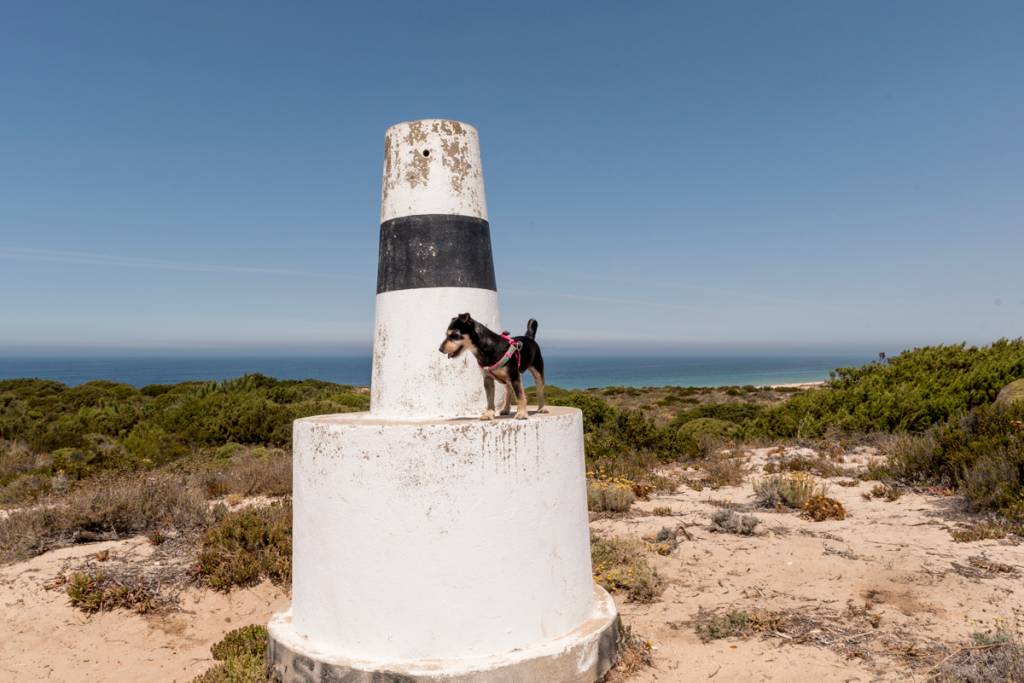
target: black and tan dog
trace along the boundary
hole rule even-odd
[[[511,399],[513,392],[517,400],[516,419],[527,419],[527,400],[521,375],[527,370],[532,374],[537,390],[538,412],[547,412],[544,402],[544,367],[540,349],[535,339],[538,324],[536,320],[529,319],[525,336],[512,337],[505,333],[499,335],[473,319],[468,312],[452,318],[439,351],[451,358],[457,357],[464,351],[470,351],[475,357],[482,371],[487,401],[487,409],[481,417],[482,421],[495,418],[495,379],[506,385],[504,408],[501,414],[506,415],[511,412]]]

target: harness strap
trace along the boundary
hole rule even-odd
[[[523,344],[513,338],[505,330],[500,336],[507,341],[509,346],[502,358],[492,365],[482,367],[483,371],[495,378],[495,371],[500,369],[509,363],[514,354],[516,358],[516,366],[519,370],[521,366],[520,350]]]

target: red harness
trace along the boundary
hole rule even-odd
[[[523,343],[513,339],[507,331],[501,332],[501,337],[507,341],[509,346],[503,356],[495,364],[488,366],[484,366],[480,369],[496,378],[495,371],[500,369],[509,363],[514,354],[516,358],[516,365],[517,369],[521,368],[520,350]]]

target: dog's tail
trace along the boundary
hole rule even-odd
[[[538,328],[538,324],[537,320],[531,318],[527,324],[527,328],[525,336],[530,339],[534,339]]]

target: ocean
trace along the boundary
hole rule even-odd
[[[545,358],[547,383],[566,388],[583,388],[613,386],[709,386],[786,384],[825,380],[834,368],[861,365],[874,359],[868,356],[803,355],[747,356],[593,356],[552,355]],[[371,362],[369,356],[333,357],[79,357],[16,357],[0,358],[0,379],[35,377],[55,380],[73,386],[92,380],[110,380],[138,386],[173,383],[189,380],[223,380],[251,373],[259,373],[279,379],[316,379],[355,385],[369,385]]]

